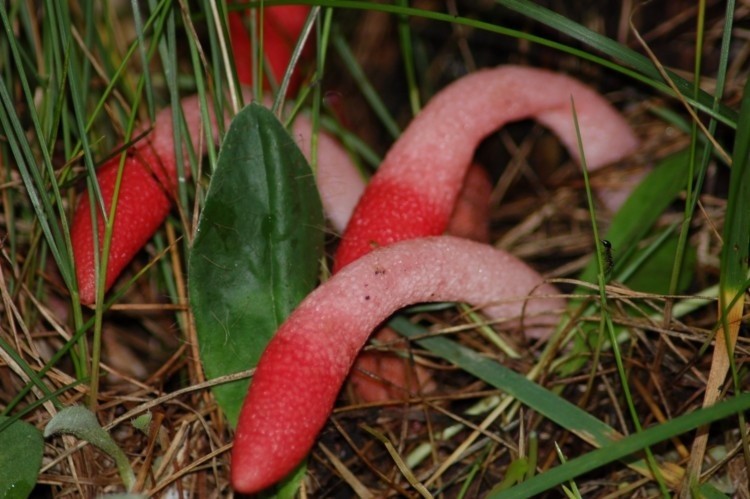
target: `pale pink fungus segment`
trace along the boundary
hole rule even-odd
[[[574,101],[588,168],[593,169],[623,158],[637,147],[637,139],[625,120],[606,100],[589,87],[570,77],[546,70],[516,66],[503,66],[498,68],[478,71],[458,80],[438,93],[415,118],[389,152],[355,210],[336,255],[335,270],[342,268],[373,248],[411,237],[440,234],[444,231],[460,188],[477,146],[487,135],[511,121],[533,118],[552,129],[575,159],[579,159],[578,141],[571,108]],[[401,220],[426,220],[419,234],[414,233],[416,223],[410,223],[402,234],[399,228]],[[401,189],[409,192],[408,201],[402,205],[392,199],[390,192],[395,191],[399,197],[406,198]]]
[[[187,165],[188,153],[187,149],[188,141],[199,155],[206,151],[206,144],[209,139],[214,144],[219,144],[219,130],[212,102],[208,96],[207,106],[210,129],[206,131],[206,126],[202,114],[203,105],[199,95],[194,95],[181,99],[180,104],[187,132],[181,134],[183,145],[183,159]],[[169,165],[170,181],[175,182],[176,188],[177,173],[176,168],[174,138],[174,129],[172,121],[172,108],[168,107],[158,113],[154,122],[152,131],[147,140],[151,148],[157,151],[163,162]],[[228,113],[225,117],[225,124],[229,121]],[[190,170],[186,168],[186,177],[190,175]]]
[[[434,301],[454,301],[467,302],[482,308],[491,318],[511,318],[524,315],[523,323],[542,328],[555,321],[563,303],[552,286],[545,284],[537,273],[512,255],[483,244],[451,236],[439,236],[403,241],[377,250],[355,261],[318,288],[306,298],[279,329],[261,358],[240,415],[232,457],[232,483],[237,491],[249,493],[260,491],[286,476],[308,453],[332,408],[339,390],[357,354],[374,328],[399,308],[415,303]]]
[[[317,136],[317,160],[315,164],[315,170],[316,184],[318,188],[325,213],[335,230],[339,233],[343,232],[357,203],[365,189],[365,181],[362,175],[344,147],[330,135],[320,130]],[[306,116],[300,116],[295,121],[292,128],[296,141],[304,155],[309,161],[312,156],[312,148],[311,141],[314,133],[311,121]]]

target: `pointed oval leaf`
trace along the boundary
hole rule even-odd
[[[22,499],[28,497],[32,491],[37,481],[37,476],[41,467],[43,454],[43,439],[42,434],[37,428],[23,421],[17,420],[6,426],[0,433],[0,497],[10,499]],[[10,418],[0,415],[0,424],[6,423]]]
[[[107,432],[100,425],[94,413],[84,406],[75,405],[64,408],[53,417],[47,424],[44,431],[44,438],[57,434],[70,434],[97,447],[106,453],[114,460],[124,484],[129,491],[135,483],[135,476],[127,456]]]
[[[316,285],[323,248],[323,213],[312,171],[293,139],[271,112],[260,105],[250,104],[235,117],[222,145],[216,170],[211,181],[189,260],[189,290],[200,346],[201,357],[207,377],[214,378],[254,367],[266,344],[289,313]],[[242,380],[214,387],[215,398],[231,423],[235,425],[249,382]]]

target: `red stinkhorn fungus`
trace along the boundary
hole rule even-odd
[[[167,216],[176,193],[177,175],[174,147],[171,109],[164,109],[157,115],[152,132],[130,149],[125,162],[118,200],[105,281],[105,290],[109,288],[123,269],[152,236]],[[264,51],[275,79],[280,79],[290,61],[292,50],[309,11],[309,6],[284,6],[265,9],[264,15]],[[74,214],[71,235],[80,299],[83,304],[94,303],[96,290],[94,238],[88,192],[84,193]],[[120,159],[117,155],[97,171],[97,178],[108,214],[114,194]],[[199,97],[193,96],[182,100],[189,136],[194,143],[198,142],[201,125]],[[250,40],[238,14],[233,12],[230,16],[230,30],[236,53],[251,54]],[[252,59],[241,57],[236,60],[241,83],[252,83]],[[100,252],[104,234],[104,220],[99,213],[97,235]],[[140,136],[145,130],[135,131],[134,136]],[[300,81],[296,75],[294,82]]]
[[[160,226],[169,212],[177,188],[177,171],[175,158],[171,109],[165,109],[157,114],[152,132],[128,150],[124,166],[112,236],[104,288],[109,288],[123,269]],[[89,196],[86,191],[82,197],[74,214],[71,230],[71,239],[76,265],[76,272],[81,303],[87,304],[94,303],[96,289],[94,237]],[[112,202],[121,157],[117,154],[97,171],[97,178],[108,214]],[[196,95],[181,100],[189,137],[197,143],[202,125],[200,113],[200,101]],[[98,245],[101,252],[105,226],[103,216],[98,213]],[[139,136],[144,130],[137,130],[133,136]]]
[[[267,347],[258,365],[239,418],[232,456],[232,483],[237,492],[254,493],[268,487],[288,474],[308,453],[332,408],[338,392],[357,354],[373,329],[399,308],[419,302],[436,301],[461,301],[480,306],[489,317],[506,318],[524,316],[523,323],[533,327],[543,327],[557,320],[556,310],[561,309],[564,303],[560,298],[544,297],[557,293],[553,287],[545,284],[537,273],[512,255],[487,245],[451,236],[440,236],[403,241],[377,250],[352,263],[310,294],[285,321]]]
[[[383,351],[379,350],[362,352],[357,358],[349,379],[358,400],[369,403],[403,399],[419,394],[426,395],[436,390],[437,386],[432,377],[432,370],[413,362],[404,355],[406,342],[390,329],[386,327],[379,330],[373,339],[380,343],[386,344],[396,351]],[[487,243],[489,239],[489,215],[492,184],[485,168],[478,164],[473,164],[468,171],[446,229],[447,234]],[[548,331],[534,329],[534,334],[543,335]]]
[[[280,82],[290,62],[293,50],[298,39],[310,10],[309,6],[303,5],[288,5],[282,6],[264,7],[262,12],[263,24],[263,48],[265,57],[272,76],[276,83]],[[254,61],[253,57],[254,53],[250,37],[239,12],[230,12],[229,17],[230,36],[235,56],[235,64],[239,82],[250,85],[253,81]],[[289,92],[294,92],[300,82],[300,71],[295,71],[292,76],[289,87]],[[260,15],[254,8],[247,12]],[[265,78],[263,83],[267,84],[269,78]]]
[[[578,158],[577,139],[570,99],[575,100],[588,166],[594,169],[628,154],[637,144],[635,136],[623,119],[595,92],[569,77],[537,69],[508,66],[473,74],[451,85],[432,99],[391,150],[361,200],[344,235],[335,263],[335,271],[374,246],[410,238],[445,232],[487,242],[490,185],[481,167],[474,165],[466,173],[466,166],[480,140],[493,130],[512,120],[534,117],[557,133],[574,157]],[[405,361],[387,353],[367,352],[358,359],[352,377],[358,397],[366,401],[380,401],[395,395],[413,393],[414,380],[428,381],[427,373],[423,368],[410,380],[407,375]],[[546,332],[536,329],[531,336],[543,336]]]
[[[169,212],[176,193],[177,179],[171,109],[165,109],[158,113],[151,132],[129,149],[123,171],[104,290],[109,288],[123,269],[152,236],[163,222]],[[364,187],[364,181],[346,152],[333,138],[321,131],[318,136],[318,174],[316,180],[327,215],[336,229],[342,232]],[[84,193],[74,214],[71,232],[81,302],[87,304],[94,303],[96,285],[93,234],[88,193]],[[116,155],[98,170],[97,177],[108,214],[113,197],[120,157]],[[202,124],[200,114],[200,102],[198,96],[191,96],[181,101],[189,135],[194,142],[198,142]],[[294,132],[306,157],[310,158],[309,143],[313,128],[306,117],[301,116],[295,120]],[[104,222],[100,215],[98,233],[100,249],[104,238]],[[218,140],[217,129],[211,112],[214,142]],[[136,131],[134,136],[139,136],[143,131]]]
[[[462,78],[436,94],[417,116],[390,150],[359,202],[343,237],[335,257],[334,272],[376,247],[411,238],[441,234],[446,228],[458,193],[477,146],[487,135],[510,121],[533,118],[554,131],[574,158],[579,159],[578,143],[573,118],[571,100],[575,104],[581,136],[588,167],[594,169],[622,158],[634,150],[638,141],[627,123],[608,102],[589,87],[567,76],[545,70],[514,66],[504,66],[498,68],[478,71]]]

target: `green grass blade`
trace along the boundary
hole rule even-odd
[[[404,67],[409,93],[409,99],[412,115],[416,115],[421,108],[421,100],[419,96],[419,87],[417,83],[417,79],[415,65],[415,53],[412,41],[412,36],[408,17],[401,16],[398,21],[398,28],[400,43],[402,60],[404,61]],[[408,0],[398,0],[398,4],[404,6],[408,6]]]
[[[601,314],[600,329],[594,358],[592,362],[593,367],[598,365],[598,357],[601,350],[605,327],[608,334],[615,360],[623,394],[635,431],[640,434],[642,427],[639,415],[634,403],[630,387],[628,372],[625,367],[610,314],[607,300],[606,287],[606,271],[602,250],[602,242],[599,238],[598,226],[586,161],[579,126],[575,105],[575,102],[571,102],[576,130],[579,150],[581,155],[581,168],[586,190],[592,229],[597,250],[596,254],[599,291],[599,301]],[[668,489],[650,448],[646,446],[645,451],[647,464],[658,484],[663,496],[668,496]],[[576,490],[575,483],[571,487]]]
[[[705,424],[723,419],[750,409],[750,392],[717,404],[711,407],[694,411],[627,437],[567,462],[535,477],[499,495],[492,495],[487,497],[504,499],[527,498],[539,494],[567,481],[617,460],[627,458],[647,447],[685,433]]]
[[[145,35],[145,30],[142,13],[138,2],[133,1],[131,3],[136,34],[136,44],[141,61],[142,67],[149,67],[149,59],[146,48]],[[152,90],[153,86],[151,80],[151,76],[149,71],[144,71],[142,75],[145,82],[144,88],[146,89],[146,102],[152,118],[154,116],[153,112],[155,108],[154,96]]]
[[[733,161],[730,178],[729,191],[723,235],[723,244],[721,262],[720,293],[722,310],[726,311],[728,305],[727,296],[731,300],[733,296],[743,292],[748,268],[748,260],[750,245],[750,191],[750,78],[745,85],[740,114],[734,146]]]
[[[716,346],[706,393],[711,393],[719,387],[712,386],[714,370],[717,371],[715,380],[717,384],[723,381],[727,368],[730,368],[735,393],[740,394],[742,389],[734,358],[734,349],[744,311],[744,295],[748,287],[747,277],[750,254],[750,191],[750,77],[745,84],[733,153],[733,159],[722,245],[719,291],[719,307],[721,322],[721,334],[717,336],[717,343],[723,339],[725,344]],[[747,436],[746,423],[741,413],[738,418],[738,425],[742,439],[746,466],[750,466],[750,443]],[[716,358],[725,355],[726,359]],[[709,394],[705,401],[709,401]]]
[[[561,16],[527,1],[521,0],[495,0],[501,5],[525,15],[533,12],[555,29],[559,29],[611,57],[621,60],[627,64],[614,63],[608,59],[574,47],[520,31],[473,19],[441,12],[390,4],[385,4],[363,1],[341,0],[308,0],[303,3],[342,8],[381,11],[400,15],[420,17],[437,21],[468,26],[473,28],[527,41],[548,47],[600,65],[618,72],[650,86],[667,95],[674,95],[669,86],[665,84],[649,59],[619,43],[602,36],[572,21],[563,22]],[[686,89],[687,101],[709,115],[730,126],[735,126],[737,119],[737,112],[722,105],[717,113],[713,111],[713,97],[705,92],[701,92],[697,102],[690,98],[692,83],[674,74],[670,74],[679,89]],[[280,1],[270,0],[265,5],[273,5],[285,3]]]
[[[11,358],[16,365],[22,369],[24,373],[29,379],[31,384],[37,387],[43,394],[48,395],[50,394],[50,390],[44,382],[42,378],[25,360],[13,347],[13,345],[9,344],[0,336],[0,349],[4,351],[7,356]]]
[[[364,97],[380,120],[382,124],[391,136],[395,139],[399,137],[400,133],[399,127],[375,89],[371,85],[358,62],[349,48],[348,44],[340,33],[333,32],[332,41],[334,47],[357,83]]]
[[[70,287],[74,286],[69,247],[63,234],[68,234],[65,217],[62,217],[62,232],[58,224],[59,213],[55,210],[55,206],[62,206],[62,198],[56,182],[50,182],[54,204],[47,193],[47,181],[43,175],[47,174],[47,179],[54,178],[51,158],[49,154],[50,147],[45,143],[40,144],[40,149],[43,155],[42,168],[37,167],[36,160],[26,134],[16,113],[16,108],[4,79],[0,83],[0,109],[0,124],[8,140],[20,173],[40,225],[64,281]],[[34,100],[34,94],[27,79],[22,58],[15,44],[9,44],[18,77],[22,87],[36,136],[41,141],[44,136]],[[8,38],[14,38],[14,33],[4,6],[0,4],[0,21]]]
[[[657,83],[662,81],[661,75],[650,59],[635,51],[613,40],[599,34],[551,10],[535,4],[529,0],[494,0],[498,4],[552,28],[615,60],[620,61],[652,81],[654,85],[669,94],[673,93]],[[730,125],[738,119],[736,113],[723,105],[718,113],[714,113],[715,105],[713,97],[705,92],[699,91],[693,103],[700,109],[712,116]],[[671,72],[667,72],[683,96],[693,96],[694,84]]]
[[[414,339],[420,346],[445,359],[471,374],[508,394],[527,406],[576,435],[583,440],[597,447],[605,448],[621,438],[620,433],[582,409],[537,384],[518,373],[493,360],[444,337],[425,337],[427,332],[422,328],[411,323],[406,318],[396,317],[390,321],[389,325],[406,337]],[[646,462],[638,461],[628,464],[640,470],[647,470]]]

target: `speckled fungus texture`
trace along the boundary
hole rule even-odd
[[[147,134],[128,150],[123,169],[105,282],[105,292],[112,285],[118,276],[162,224],[169,212],[176,195],[178,176],[174,143],[171,107],[158,112],[151,130],[141,128],[134,133],[134,138]],[[315,177],[327,213],[337,231],[343,230],[364,187],[364,182],[347,153],[337,141],[323,131],[318,136],[317,162],[320,175]],[[89,194],[84,192],[74,214],[71,233],[81,303],[87,304],[94,303],[96,290],[95,257]],[[198,149],[206,140],[200,110],[201,103],[198,96],[191,96],[181,100],[187,131],[187,136]],[[114,195],[120,158],[118,154],[97,170],[97,178],[108,214]],[[306,157],[310,159],[310,137],[313,130],[308,118],[301,115],[295,122],[294,131]],[[105,227],[102,214],[97,212],[98,228],[98,245],[101,252]],[[210,112],[213,142],[218,142],[218,130],[213,112]],[[243,93],[249,101],[250,92],[245,88]],[[190,175],[189,168],[185,168],[186,177]],[[182,157],[187,159],[186,148]]]
[[[410,238],[441,234],[445,230],[465,175],[478,144],[489,134],[511,121],[532,118],[550,128],[559,138],[574,158],[580,159],[572,109],[574,102],[587,165],[591,170],[621,159],[637,147],[637,139],[624,118],[602,97],[589,87],[570,77],[545,70],[514,66],[504,66],[478,71],[458,80],[435,95],[415,118],[389,152],[357,205],[336,254],[334,272],[339,270],[373,248]]]
[[[168,108],[157,114],[152,131],[127,151],[118,198],[104,288],[109,288],[123,269],[152,236],[167,216],[176,193],[178,176],[174,146],[172,119],[172,109]],[[94,233],[98,238],[97,244],[101,252],[104,239],[105,224],[102,213],[97,210],[97,231],[93,230],[90,199],[87,191],[82,196],[74,214],[71,229],[71,239],[75,260],[80,299],[82,303],[89,304],[95,301],[96,285]],[[108,216],[113,201],[121,155],[117,155],[104,164],[97,172],[97,178]],[[196,95],[181,100],[189,138],[196,144],[200,141],[202,126],[200,111],[200,101]],[[137,137],[149,131],[139,128],[132,136]]]
[[[388,327],[379,328],[373,339],[376,343],[387,344],[388,351],[378,350],[362,352],[357,358],[349,377],[356,400],[368,403],[407,399],[412,396],[429,394],[437,389],[437,385],[432,378],[432,370],[417,363],[406,352],[407,342]],[[492,184],[484,167],[478,164],[474,164],[469,168],[445,233],[485,243],[489,240],[489,215]],[[532,333],[541,336],[550,332],[541,328],[532,328]]]
[[[538,274],[512,255],[483,244],[451,236],[439,236],[404,241],[378,249],[352,263],[310,294],[285,321],[269,344],[258,365],[240,416],[232,456],[232,484],[238,492],[253,493],[265,489],[285,476],[306,456],[330,413],[339,390],[356,356],[373,329],[399,308],[415,303],[434,301],[457,301],[470,303],[481,308],[489,317],[504,318],[524,316],[523,323],[529,327],[543,327],[557,320],[557,313],[563,305],[554,288],[544,284]]]

